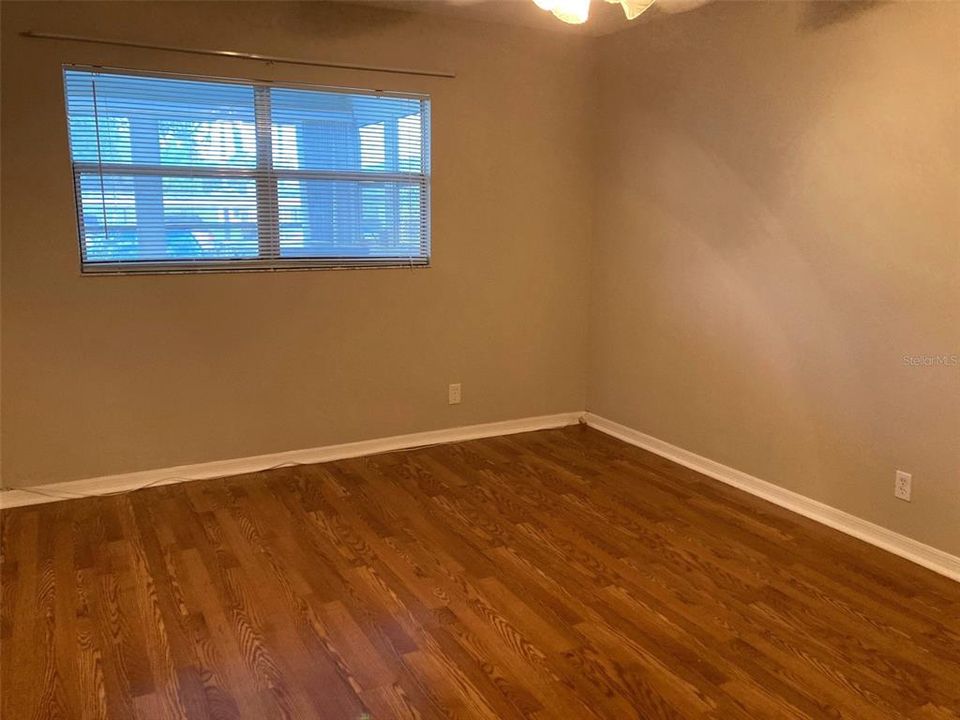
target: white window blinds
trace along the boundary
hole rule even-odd
[[[423,96],[278,86],[273,84],[137,74],[72,67],[65,68],[65,86],[83,271],[90,272],[406,265],[427,265],[430,251],[429,99]]]

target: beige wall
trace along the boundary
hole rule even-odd
[[[3,451],[5,484],[19,486],[320,445],[458,425],[585,408],[956,554],[960,551],[960,368],[907,366],[903,357],[960,352],[960,4],[718,3],[684,15],[650,17],[624,33],[598,39],[318,3],[280,4],[3,3],[2,124]],[[136,277],[80,277],[58,65],[64,61],[430,92],[434,101],[434,265],[431,269]],[[390,77],[20,39],[23,28],[457,71],[456,81]],[[892,498],[893,471],[899,467],[914,473],[914,500],[909,506]],[[446,384],[464,384],[464,404],[446,405]]]
[[[960,3],[737,3],[718,4],[637,27],[601,41],[601,150],[597,192],[588,407],[597,413],[953,553],[960,553],[960,367],[909,367],[903,356],[960,353]],[[895,467],[914,473],[914,501],[908,505],[892,497]]]
[[[590,225],[586,86],[589,69],[581,62],[584,39],[538,31],[318,3],[4,3],[2,8],[3,478],[7,486],[22,486],[329,444],[446,427],[582,409],[585,403],[586,263]],[[425,92],[433,97],[433,267],[425,270],[382,270],[125,277],[80,277],[60,71],[64,61]],[[26,29],[337,60],[456,71],[455,81],[365,74],[19,38]],[[463,383],[463,405],[447,405],[447,384]]]

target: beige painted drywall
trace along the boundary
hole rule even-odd
[[[588,406],[591,411],[953,553],[960,553],[960,365],[912,366],[904,357],[960,354],[960,3],[751,3],[719,3],[605,38],[600,46],[600,146],[593,273]],[[913,472],[913,501],[909,505],[893,498],[895,468]]]
[[[519,28],[327,3],[4,3],[2,9],[3,480],[7,486],[22,486],[344,442],[461,425],[583,409],[585,402],[585,353],[590,163],[585,103],[589,69],[581,60],[586,39]],[[427,92],[433,98],[433,266],[427,269],[81,278],[59,64],[66,62]],[[368,74],[20,38],[26,29],[352,62],[455,71],[455,80]],[[463,404],[447,405],[447,384],[462,382]]]
[[[954,553],[960,551],[960,368],[905,364],[904,357],[960,354],[960,5],[945,3],[718,3],[684,15],[650,17],[629,31],[593,42],[569,35],[329,4],[8,3],[2,5],[2,419],[5,484],[17,486],[226,458],[587,407],[602,415]],[[428,270],[89,278],[79,276],[59,69],[67,61],[430,92],[434,99],[434,266]],[[19,39],[27,28],[457,71],[456,81],[378,76]],[[895,467],[914,472],[914,501],[907,506],[891,497]],[[463,382],[464,404],[446,405],[446,384]]]

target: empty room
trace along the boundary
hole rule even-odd
[[[960,1],[778,0],[157,0],[75,1],[4,0],[0,5],[0,707],[2,720],[765,720],[960,720]]]

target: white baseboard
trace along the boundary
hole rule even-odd
[[[251,473],[284,466],[317,463],[418,447],[560,427],[578,423],[584,413],[580,411],[473,425],[307,449],[289,451],[241,458],[127,473],[37,486],[0,492],[0,509],[135,490],[139,488]]]
[[[92,478],[0,492],[0,509],[135,490],[147,486],[155,486],[237,475],[286,466],[317,463],[413,448],[573,425],[582,419],[591,427],[720,481],[888,551],[952,579],[960,581],[960,558],[847,513],[592,413],[569,412],[559,414],[480,424],[335,445]]]
[[[583,418],[587,425],[618,439],[649,451],[712,478],[761,498],[883,549],[954,580],[960,581],[960,558],[827,505],[666,442],[626,426],[591,413],[586,413]]]

